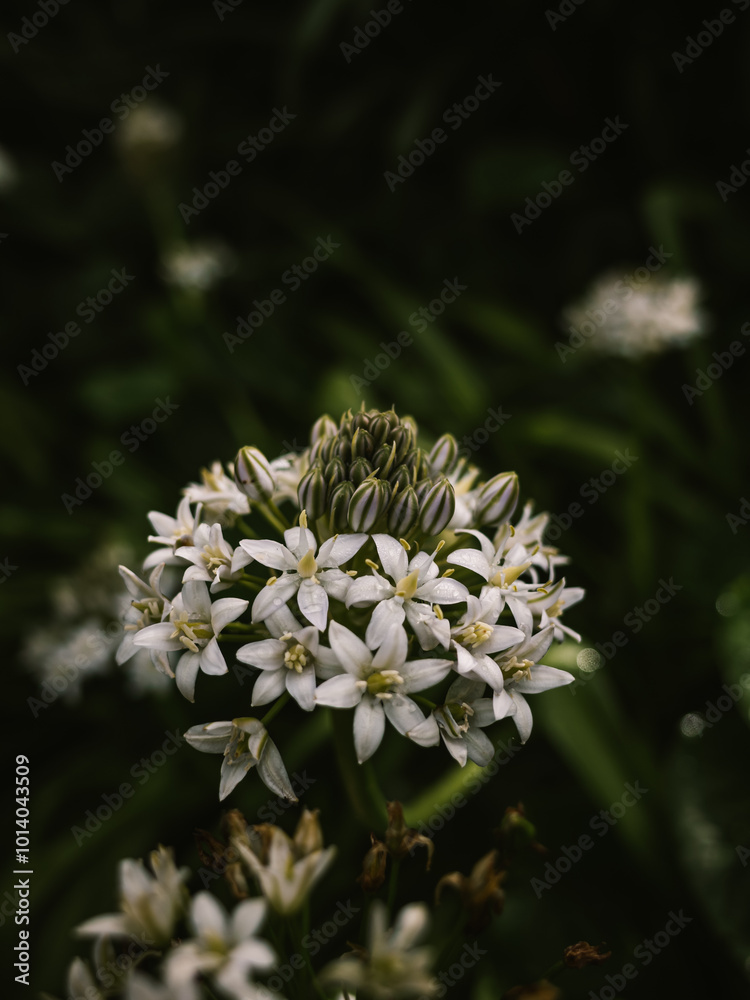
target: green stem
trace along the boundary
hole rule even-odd
[[[391,870],[388,893],[387,906],[389,921],[392,921],[398,883],[398,878],[401,861],[397,858],[393,858],[391,864]]]
[[[248,537],[256,539],[259,537],[256,531],[250,526],[249,526],[241,516],[236,516],[235,525],[240,527],[241,529]]]
[[[258,504],[257,507],[259,511],[263,516],[282,536],[289,526],[289,525],[278,519],[266,505]]]
[[[266,726],[283,708],[290,699],[290,695],[288,691],[285,691],[283,695],[279,698],[273,706],[260,721],[262,725]]]
[[[371,761],[359,764],[355,754],[352,735],[352,714],[339,709],[332,709],[329,713],[340,771],[351,803],[360,822],[370,830],[384,830],[387,825],[387,814],[383,795],[378,785]]]

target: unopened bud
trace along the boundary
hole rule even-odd
[[[318,440],[330,438],[334,436],[337,432],[337,426],[330,416],[324,414],[316,420],[311,429],[310,440],[311,446],[314,446]]]
[[[378,474],[379,478],[388,478],[394,466],[396,455],[396,450],[395,445],[389,444],[383,445],[374,452],[372,459],[373,468],[378,470]]]
[[[443,479],[432,487],[421,504],[420,513],[420,526],[423,532],[428,535],[437,535],[450,523],[455,511],[455,493],[452,485],[447,479]]]
[[[374,443],[372,438],[368,431],[360,427],[356,430],[352,439],[352,454],[353,458],[363,458],[370,459],[374,449]]]
[[[381,888],[385,881],[386,865],[388,852],[384,844],[372,835],[372,845],[365,856],[361,875],[357,879],[365,892],[374,892]]]
[[[371,421],[369,430],[374,442],[376,448],[381,446],[385,442],[386,438],[390,433],[391,427],[390,422],[386,414],[381,413]]]
[[[396,494],[388,514],[388,532],[395,537],[406,537],[417,524],[419,517],[419,503],[416,492],[412,486],[408,486],[402,491]]]
[[[293,839],[295,851],[298,857],[304,857],[316,851],[322,850],[324,845],[323,835],[318,818],[318,810],[312,810],[304,809],[296,827]]]
[[[301,478],[298,488],[298,502],[301,510],[306,510],[309,518],[315,520],[323,515],[326,510],[327,488],[321,465],[316,464]]]
[[[251,446],[246,446],[239,450],[234,465],[236,486],[253,501],[265,500],[271,497],[276,488],[274,479],[267,459],[259,449]]]
[[[408,486],[412,485],[414,480],[409,471],[405,466],[401,465],[388,477],[395,494],[399,491],[403,490]]]
[[[362,484],[374,472],[373,467],[369,461],[363,457],[359,457],[352,462],[350,468],[349,477],[356,487]]]
[[[336,457],[327,464],[325,468],[324,474],[329,490],[333,490],[337,486],[346,479],[346,470],[344,464],[340,458]]]
[[[519,497],[519,486],[518,477],[515,472],[505,472],[495,476],[483,485],[477,494],[474,518],[476,524],[481,526],[489,524],[496,525],[508,521],[513,514],[517,505]]]
[[[440,437],[429,453],[428,459],[432,473],[434,474],[442,472],[448,474],[454,465],[458,454],[458,443],[453,435],[447,433]]]
[[[355,490],[349,505],[349,527],[354,532],[367,532],[371,531],[388,508],[392,497],[392,491],[390,486],[387,482],[376,479],[367,479]]]
[[[355,491],[354,484],[348,480],[339,484],[332,492],[329,503],[329,528],[332,533],[345,532],[349,530],[348,512],[351,500]]]

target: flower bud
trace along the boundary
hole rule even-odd
[[[385,444],[376,450],[372,458],[372,462],[373,468],[378,470],[378,477],[384,479],[389,477],[390,473],[394,466],[396,454],[396,450],[394,445]]]
[[[253,501],[265,500],[271,497],[276,488],[275,482],[268,461],[260,450],[254,447],[247,446],[239,450],[234,465],[236,486]]]
[[[362,873],[357,880],[365,892],[374,892],[380,889],[385,881],[388,852],[384,844],[372,834],[372,846],[364,857]]]
[[[318,818],[318,810],[312,810],[304,809],[294,833],[293,841],[296,857],[305,857],[316,851],[322,850],[324,845],[323,835]]]
[[[387,414],[381,413],[371,421],[369,430],[374,442],[376,448],[384,444],[387,438],[390,434],[391,426]]]
[[[346,479],[346,468],[340,458],[336,457],[329,462],[325,468],[324,474],[329,490],[333,490],[337,486]]]
[[[416,525],[419,518],[419,503],[416,492],[412,486],[407,486],[403,491],[396,494],[388,514],[388,530],[390,534],[398,538],[405,538]]]
[[[394,491],[394,496],[398,491],[403,490],[407,487],[412,485],[413,479],[409,471],[405,466],[401,465],[390,475],[389,479]]]
[[[351,499],[355,491],[354,484],[348,480],[339,484],[332,492],[329,502],[329,529],[333,533],[347,532],[349,527],[348,512]]]
[[[427,495],[433,487],[434,484],[432,480],[425,478],[417,481],[414,487],[421,506]]]
[[[351,420],[351,430],[353,436],[355,434],[358,429],[368,430],[371,417],[370,419],[370,413],[366,412],[362,409],[353,416]]]
[[[349,527],[354,532],[368,532],[372,530],[378,521],[388,508],[392,497],[391,485],[380,479],[367,479],[356,489],[349,505]]]
[[[369,459],[374,451],[374,445],[372,437],[368,431],[362,428],[358,428],[355,432],[352,441],[352,455],[355,459],[361,457]]]
[[[420,528],[426,535],[437,535],[446,527],[451,520],[455,511],[455,495],[453,487],[449,480],[445,478],[434,485],[427,494],[420,507]]]
[[[373,473],[373,466],[364,457],[359,457],[352,462],[350,468],[349,477],[356,487],[360,485]]]
[[[476,500],[474,519],[476,524],[480,526],[489,524],[496,525],[508,521],[515,511],[519,497],[519,484],[517,474],[513,472],[505,472],[497,475],[488,481],[479,489]]]
[[[340,436],[332,440],[336,441],[335,451],[332,450],[330,458],[337,456],[339,456],[346,466],[352,461],[352,457],[351,438]]]
[[[458,443],[453,435],[447,433],[440,437],[433,447],[428,456],[431,471],[433,474],[442,473],[448,474],[451,470],[455,463],[458,455]]]
[[[317,463],[301,479],[298,488],[298,498],[300,509],[306,511],[309,518],[315,520],[323,515],[326,510],[327,488],[321,465]]]
[[[338,429],[336,424],[329,415],[325,414],[317,419],[311,428],[310,441],[311,446],[314,446],[318,440],[330,438],[336,434]]]

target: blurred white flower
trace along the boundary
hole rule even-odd
[[[176,869],[171,850],[160,846],[150,857],[151,874],[140,860],[126,859],[120,862],[119,879],[121,913],[94,917],[75,929],[80,936],[133,936],[147,945],[163,946],[170,941],[177,921],[185,911],[189,896],[183,882],[189,873],[187,868]]]
[[[182,117],[175,111],[154,98],[149,100],[133,109],[116,130],[116,141],[124,152],[132,152],[166,150],[174,146],[181,137],[184,125]]]
[[[230,249],[219,241],[199,241],[191,244],[187,243],[176,246],[164,256],[162,263],[162,274],[167,283],[183,289],[196,289],[203,291],[210,289],[221,279],[232,273],[236,268],[236,258]]]
[[[429,924],[429,910],[424,903],[411,903],[401,910],[392,929],[387,929],[387,912],[385,904],[378,899],[372,902],[367,948],[358,948],[354,954],[346,955],[327,966],[321,974],[321,982],[343,987],[347,991],[361,990],[374,1000],[398,1000],[413,997],[430,997],[438,995],[439,984],[429,973],[433,955],[429,948],[417,946]]]
[[[628,284],[610,272],[598,279],[583,300],[565,311],[563,319],[588,340],[592,348],[601,352],[629,357],[636,357],[659,352],[673,346],[681,346],[702,333],[705,327],[705,318],[699,308],[700,288],[696,280],[688,277],[664,279],[654,276],[638,285]]]

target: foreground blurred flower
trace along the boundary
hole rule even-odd
[[[119,877],[121,914],[106,914],[87,921],[76,929],[80,936],[131,936],[149,945],[164,946],[171,939],[177,921],[185,911],[189,897],[183,882],[189,873],[187,868],[177,869],[174,863],[172,850],[160,847],[157,851],[152,852],[149,859],[153,875],[148,871],[140,860],[124,859],[120,864]]]
[[[501,887],[507,873],[496,868],[498,859],[497,852],[493,850],[479,860],[468,877],[459,872],[453,872],[442,877],[438,883],[435,894],[436,904],[439,903],[444,888],[449,887],[458,891],[462,906],[467,915],[467,931],[480,932],[490,923],[493,915],[502,912],[505,896]]]
[[[588,341],[593,349],[606,353],[634,357],[660,352],[672,346],[680,346],[704,332],[705,320],[698,306],[700,291],[698,283],[692,278],[663,279],[651,276],[638,286],[627,285],[612,272],[599,278],[582,302],[566,310],[563,319],[572,326],[576,340],[571,336],[570,345],[558,344],[558,352],[563,360],[584,342]]]
[[[305,809],[299,823],[294,838],[290,838],[278,827],[272,827],[263,859],[241,840],[235,839],[233,843],[250,872],[258,881],[263,895],[276,912],[286,916],[295,912],[307,901],[312,887],[322,876],[331,864],[336,853],[336,847],[322,848],[322,837],[316,815]]]
[[[276,963],[276,955],[267,942],[255,936],[265,916],[266,904],[262,899],[245,900],[237,905],[230,917],[219,902],[209,892],[202,892],[193,897],[189,920],[195,938],[180,944],[168,957],[165,966],[165,978],[178,1000],[199,1000],[204,995],[195,979],[207,975],[226,994],[236,1000],[252,1000],[268,997],[268,990],[247,980],[256,971],[268,971]]]
[[[203,242],[187,243],[175,246],[163,259],[163,275],[166,282],[183,289],[194,289],[205,291],[211,288],[220,279],[232,273],[236,266],[236,261],[231,251],[220,241],[201,241]]]
[[[398,914],[393,929],[387,929],[387,909],[379,899],[371,905],[367,948],[358,947],[353,954],[342,957],[325,968],[320,977],[322,982],[342,987],[348,991],[357,991],[357,995],[375,1000],[396,1000],[414,997],[430,997],[438,995],[439,985],[430,974],[432,951],[426,947],[416,947],[430,924],[428,907],[419,903],[408,904]]]

